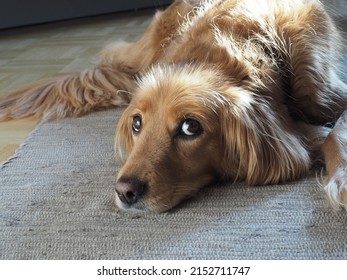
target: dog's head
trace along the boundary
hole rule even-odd
[[[259,108],[259,103],[251,92],[225,79],[215,70],[192,67],[157,67],[142,78],[132,101],[121,117],[116,133],[115,150],[124,164],[119,173],[116,184],[116,203],[122,209],[127,209],[162,212],[173,207],[186,198],[192,196],[201,188],[222,177],[245,179],[251,184],[276,182],[284,176],[293,165],[284,166],[291,157],[283,148],[283,137],[274,131],[278,125],[271,112],[266,113],[267,108]],[[289,139],[290,150],[294,143],[295,139]],[[267,137],[280,139],[270,139],[271,144],[267,144]],[[287,136],[284,140],[288,142]]]

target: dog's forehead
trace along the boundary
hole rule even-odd
[[[148,95],[154,95],[158,98],[166,97],[171,98],[174,96],[178,97],[182,94],[188,94],[192,92],[202,91],[213,87],[212,81],[214,81],[213,76],[213,71],[207,71],[204,69],[197,67],[188,66],[184,67],[180,66],[156,66],[139,78],[138,83],[138,87],[140,95],[142,93]]]
[[[187,106],[195,104],[203,105],[206,103],[206,99],[210,98],[211,100],[213,94],[216,94],[214,82],[211,71],[205,71],[204,69],[191,67],[184,68],[171,66],[172,67],[157,67],[145,74],[138,80],[138,87],[133,102],[136,106],[146,108],[151,107],[166,106],[166,108],[181,106]]]
[[[159,111],[168,113],[173,112],[193,112],[199,110],[206,109],[208,106],[207,96],[210,94],[202,89],[185,87],[175,86],[177,87],[163,86],[165,87],[149,88],[144,89],[140,90],[134,99],[133,107],[135,107],[144,113],[149,112],[152,114],[155,112]]]

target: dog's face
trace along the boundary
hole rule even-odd
[[[131,209],[149,211],[162,211],[172,208],[184,199],[194,194],[202,187],[210,183],[216,178],[218,162],[222,156],[220,147],[219,126],[217,115],[202,96],[212,94],[212,89],[205,77],[186,72],[176,73],[167,68],[163,73],[154,72],[142,79],[139,89],[128,108],[124,112],[119,124],[116,136],[116,149],[125,162],[119,173],[116,185],[117,205],[123,209]]]
[[[139,86],[132,101],[121,117],[116,133],[115,150],[124,164],[119,172],[116,184],[116,204],[123,209],[161,212],[170,209],[217,178],[225,178],[245,180],[252,185],[276,183],[295,179],[307,170],[308,155],[299,138],[291,132],[285,118],[278,116],[278,112],[272,110],[268,101],[253,93],[240,81],[231,81],[211,69],[191,68],[186,66],[179,69],[172,67],[154,69],[139,81]]]

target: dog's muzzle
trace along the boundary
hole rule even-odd
[[[117,194],[120,201],[124,204],[129,207],[137,203],[144,195],[147,189],[147,184],[144,182],[135,177],[120,177],[116,183],[115,190]]]

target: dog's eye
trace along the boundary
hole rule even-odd
[[[139,133],[141,131],[142,125],[142,120],[141,116],[136,116],[133,118],[132,129],[134,133]]]
[[[198,136],[202,131],[202,127],[200,123],[196,120],[192,119],[187,119],[182,123],[181,128],[181,130],[179,134],[182,136],[189,136],[187,137]]]

